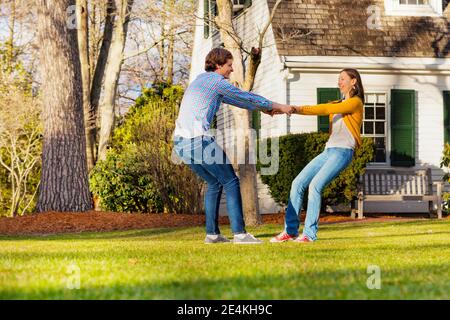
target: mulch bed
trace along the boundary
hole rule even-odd
[[[84,213],[72,212],[49,212],[11,218],[0,218],[0,235],[43,235],[64,233],[95,232],[99,232],[154,228],[162,228],[204,226],[205,220],[205,215],[167,214],[136,214],[109,212],[89,211]],[[321,214],[320,220],[320,224],[347,222],[398,221],[415,220],[419,218],[425,219],[425,216],[418,215],[411,217],[396,218],[385,216],[370,217],[363,220],[356,220],[352,219],[347,215],[325,214]],[[263,223],[268,224],[278,224],[282,225],[284,222],[284,214],[280,213],[276,214],[263,214]],[[229,224],[228,217],[220,217],[220,225]],[[301,214],[302,220],[304,220],[304,214]]]

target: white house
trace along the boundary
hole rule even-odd
[[[289,104],[315,104],[339,98],[337,83],[338,71],[348,66],[360,70],[366,93],[365,118],[362,130],[363,136],[372,137],[376,144],[376,160],[367,168],[385,168],[403,166],[418,168],[433,167],[433,180],[440,181],[443,174],[439,167],[444,141],[450,138],[450,0],[362,0],[358,1],[342,0],[327,1],[311,0],[283,0],[277,10],[271,26],[266,35],[262,61],[258,70],[253,91],[272,100]],[[215,13],[215,0],[199,0],[191,72],[191,81],[203,70],[205,57],[209,50],[221,44],[219,33],[207,22]],[[255,41],[258,31],[267,20],[276,0],[234,0],[236,15],[234,21],[237,32],[250,47]],[[327,122],[318,117],[294,115],[290,117],[282,116],[270,117],[263,114],[260,121],[263,128],[281,130],[281,134],[309,132],[327,129]],[[365,204],[365,212],[427,212],[427,203],[392,203]],[[263,213],[276,213],[280,209],[271,198],[266,186],[259,182],[260,207]],[[218,127],[232,126],[232,119],[227,107],[223,107],[218,116]],[[399,152],[409,154],[407,158],[397,156]]]

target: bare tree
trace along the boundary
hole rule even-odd
[[[136,7],[130,31],[130,46],[135,47],[134,51],[126,55],[126,63],[125,67],[128,71],[126,75],[133,80],[147,84],[156,83],[182,83],[188,78],[187,73],[192,47],[193,38],[192,34],[195,24],[194,14],[195,0],[152,0],[150,1],[136,1]]]
[[[220,33],[224,45],[233,55],[233,71],[231,81],[237,86],[248,91],[252,90],[254,83],[257,70],[261,60],[264,43],[264,38],[269,28],[276,10],[282,0],[278,0],[273,8],[270,16],[258,36],[258,46],[247,50],[242,39],[236,32],[233,25],[233,4],[231,0],[217,0],[218,15],[215,21]],[[257,175],[256,166],[248,163],[248,159],[246,159],[246,163],[238,165],[239,176],[241,183],[241,192],[243,199],[243,207],[245,220],[248,225],[257,225],[261,223],[262,219],[259,211],[257,189]],[[245,152],[247,158],[251,147],[250,131],[251,125],[250,112],[244,109],[234,108],[233,113],[236,127],[242,129],[245,133]],[[244,52],[248,57],[248,62],[245,74],[244,73]]]
[[[90,100],[91,79],[89,46],[88,1],[86,0],[77,0],[77,31],[80,58],[82,79],[83,101],[86,146],[87,164],[88,172],[94,167],[95,161],[95,137],[91,133],[91,127],[92,123],[91,119],[93,116]]]
[[[6,60],[10,62],[9,63],[6,68],[7,68],[8,72],[12,72],[11,65],[11,64],[14,58],[14,36],[15,32],[16,12],[16,4],[15,0],[12,0],[10,4],[10,14],[8,24],[9,37],[6,43]]]
[[[0,156],[0,165],[5,168],[9,175],[11,194],[9,209],[9,215],[13,217],[17,215],[24,214],[30,208],[35,198],[38,188],[34,187],[35,191],[29,189],[33,188],[30,178],[38,172],[41,152],[41,143],[40,106],[39,102],[25,91],[13,81],[11,75],[5,74],[0,71]]]
[[[77,31],[68,27],[66,10],[70,6],[75,5],[75,0],[37,0],[38,18],[39,42],[41,46],[40,55],[42,82],[44,139],[43,143],[41,183],[37,207],[37,212],[50,211],[85,211],[93,208],[89,190],[86,156],[86,143],[84,137],[83,105],[81,71],[77,38]]]
[[[115,107],[117,88],[124,56],[124,51],[131,11],[134,0],[115,0],[116,16],[114,21],[113,34],[107,62],[105,70],[104,87],[104,93],[100,111],[101,122],[99,139],[98,154],[98,160],[105,160],[107,148],[114,125]]]
[[[112,39],[114,23],[114,18],[116,14],[116,8],[114,0],[108,0],[104,5],[105,18],[103,24],[103,32],[100,37],[100,26],[97,25],[103,22],[97,23],[97,16],[96,11],[101,4],[92,3],[92,13],[90,35],[90,48],[91,66],[92,78],[90,98],[90,115],[87,126],[89,131],[90,138],[95,142],[94,159],[94,164],[98,159],[97,138],[98,113],[101,93],[105,74],[105,70],[108,59]],[[100,49],[98,51],[98,45],[101,41]]]

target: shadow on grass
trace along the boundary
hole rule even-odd
[[[189,253],[196,252],[201,258],[210,259],[214,259],[213,255],[218,253],[239,259],[239,255],[243,253],[244,259],[247,254],[255,254],[259,262],[265,261],[260,255],[270,254],[270,258],[266,259],[273,259],[274,249],[276,250],[277,259],[283,259],[293,254],[298,255],[299,259],[306,256],[310,259],[315,259],[319,260],[339,254],[349,254],[358,253],[358,256],[365,256],[369,257],[375,254],[381,254],[385,253],[389,255],[394,251],[399,255],[405,254],[413,256],[423,254],[424,250],[439,250],[443,252],[448,249],[448,243],[420,245],[414,244],[410,245],[406,244],[389,244],[377,243],[369,246],[359,247],[336,247],[332,244],[328,247],[319,247],[314,244],[297,244],[289,243],[260,245],[251,247],[247,246],[238,246],[230,244],[222,244],[214,246],[206,245],[199,241],[198,246],[194,247],[190,244],[184,248],[180,246],[181,252],[173,253],[173,247],[169,248],[160,246],[156,247],[148,246],[144,248],[121,248],[117,249],[111,248],[93,251],[91,247],[86,247],[81,250],[74,250],[69,246],[66,251],[64,247],[55,252],[47,252],[43,253],[35,252],[32,248],[28,251],[24,252],[22,251],[3,254],[2,258],[12,259],[21,263],[29,263],[34,260],[51,260],[60,259],[55,263],[63,263],[67,260],[75,260],[81,263],[91,263],[92,260],[100,260],[108,261],[112,259],[118,263],[128,263],[128,259],[139,259],[145,261],[156,255],[160,255],[164,256],[166,260],[170,262],[169,254],[176,254],[179,259],[188,259],[183,254],[185,248]],[[118,258],[111,258],[115,253]]]
[[[391,234],[369,235],[353,236],[345,237],[338,237],[322,238],[320,239],[327,240],[348,240],[355,239],[353,240],[363,239],[384,238],[408,237],[424,236],[439,235],[446,234],[450,235],[450,232],[441,232],[437,231],[439,232],[434,232],[430,233],[426,232],[406,233],[400,234]],[[449,240],[450,242],[450,238],[449,236]]]
[[[101,240],[131,238],[150,237],[162,235],[169,235],[169,234],[186,230],[190,230],[198,227],[177,227],[173,228],[162,228],[123,230],[100,232],[89,231],[78,233],[68,233],[36,235],[27,235],[13,236],[1,235],[0,240],[16,241],[25,240],[40,240],[38,241],[47,240],[91,240],[96,239]]]
[[[182,274],[175,280],[142,280],[133,284],[116,284],[108,286],[83,286],[78,290],[65,289],[62,284],[60,289],[46,289],[34,290],[26,288],[18,290],[0,289],[0,299],[184,299],[188,300],[195,299],[250,299],[254,300],[265,299],[449,299],[450,281],[441,281],[446,274],[447,265],[442,264],[430,265],[424,265],[414,268],[409,267],[398,269],[381,266],[381,289],[370,289],[367,284],[370,276],[365,265],[344,270],[304,270],[300,263],[296,270],[290,270],[283,274],[259,274],[232,276],[224,276],[217,279],[208,279],[202,274],[193,275]]]
[[[380,222],[355,222],[357,223],[351,222],[344,222],[336,224],[323,224],[322,228],[328,230],[358,229],[362,229],[369,228],[371,229],[376,228],[384,228],[390,226],[413,226],[411,225],[423,226],[428,224],[433,225],[442,225],[446,224],[450,225],[450,220],[425,219],[421,220],[407,221],[396,221],[388,222],[390,221]],[[320,229],[320,222],[319,227]]]
[[[199,241],[204,239],[204,226],[199,226],[195,227],[154,228],[153,228],[149,229],[139,229],[123,230],[100,232],[89,231],[78,233],[44,234],[45,235],[24,235],[16,236],[0,235],[0,241],[15,241],[36,240],[40,241],[51,240],[88,240],[93,239],[104,240],[123,239],[130,238],[130,242],[135,238],[152,237],[166,234],[171,241],[170,234],[197,229],[194,236],[198,236]],[[365,223],[343,222],[336,224],[324,224],[319,227],[319,239],[320,237],[320,231],[349,231],[367,229],[378,229],[397,226],[401,227],[416,226],[421,227],[448,224],[450,228],[450,220],[430,220],[426,220],[383,222],[371,222]],[[281,231],[279,224],[267,224],[256,228],[251,228],[255,236],[265,238],[273,237]],[[274,229],[274,233],[261,233],[257,232],[262,228],[267,228]],[[364,238],[365,236],[359,237],[341,237],[332,239],[353,239]],[[395,236],[409,236],[410,234],[395,235],[394,233],[388,237]],[[445,233],[447,232],[433,232],[433,234]],[[227,224],[225,227],[228,232],[229,227]],[[300,231],[302,230],[303,224],[301,224]],[[417,235],[422,235],[422,232]]]

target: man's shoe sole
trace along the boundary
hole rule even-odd
[[[204,244],[220,244],[233,243],[230,241],[226,242],[204,242]]]
[[[261,244],[264,242],[235,242],[233,241],[234,244]]]

